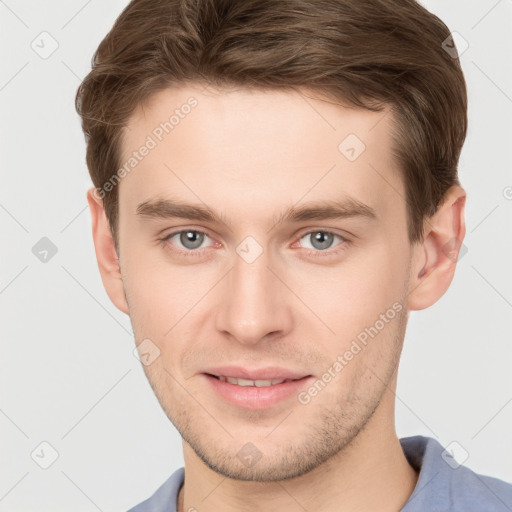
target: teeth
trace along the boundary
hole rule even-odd
[[[252,380],[240,378],[234,378],[230,377],[218,376],[219,380],[233,384],[245,387],[245,386],[266,387],[283,383],[284,382],[288,382],[293,379],[269,380]]]

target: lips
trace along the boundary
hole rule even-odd
[[[266,387],[280,384],[286,382],[290,382],[297,379],[259,379],[255,380],[239,378],[220,376],[210,375],[224,382],[229,382],[229,383],[244,387],[250,386],[261,387]]]
[[[279,383],[272,385],[273,379],[250,379],[216,376],[211,373],[202,373],[200,376],[205,384],[213,391],[214,395],[222,400],[222,406],[227,403],[238,408],[256,410],[266,410],[286,403],[314,381],[315,377],[308,375],[294,379],[286,379]],[[246,370],[245,373],[257,374],[272,373],[268,368],[264,370],[252,371]],[[284,371],[281,367],[279,375],[286,374],[298,375],[297,372]],[[227,370],[223,368],[222,372],[233,373],[233,368]],[[272,372],[277,373],[275,367]],[[273,380],[279,382],[281,378]],[[229,382],[234,380],[235,383]]]
[[[223,366],[206,369],[203,373],[231,382],[230,379],[236,379],[237,382],[232,382],[243,386],[254,385],[258,386],[258,382],[262,385],[270,385],[288,380],[298,380],[308,376],[308,373],[288,369],[279,367],[264,367],[257,369],[250,369],[239,366]],[[262,384],[262,383],[270,381],[270,384]],[[250,380],[250,383],[245,382]]]

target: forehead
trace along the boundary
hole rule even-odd
[[[305,197],[312,200],[321,198],[336,199],[346,195],[367,203],[376,210],[384,209],[403,192],[402,180],[391,153],[392,115],[390,111],[373,112],[323,99],[316,93],[305,90],[216,89],[195,84],[166,89],[154,95],[142,106],[138,107],[129,120],[122,138],[121,164],[126,171],[120,185],[120,203],[128,201],[130,210],[134,211],[140,202],[158,196],[180,196],[228,209],[229,205],[243,210],[276,204],[293,204]],[[124,195],[123,188],[131,192]]]

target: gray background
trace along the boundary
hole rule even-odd
[[[110,303],[97,271],[85,194],[90,183],[85,163],[85,144],[74,107],[75,90],[89,69],[93,52],[125,5],[126,0],[50,1],[0,0],[0,76],[1,140],[0,211],[1,232],[0,323],[2,337],[0,426],[1,430],[0,511],[123,511],[149,496],[182,463],[181,438],[160,408],[133,353],[134,344],[129,320]],[[467,253],[461,258],[450,290],[431,309],[411,313],[397,390],[397,428],[399,436],[419,434],[435,437],[445,446],[455,441],[454,455],[475,471],[512,481],[512,419],[511,338],[512,278],[510,270],[512,251],[512,138],[512,0],[447,1],[431,0],[423,3],[470,44],[461,57],[469,89],[470,130],[460,163],[460,178],[467,192]],[[38,243],[45,236],[57,247],[57,253],[48,252],[45,263]],[[53,449],[59,457],[52,463]]]

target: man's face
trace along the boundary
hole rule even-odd
[[[191,86],[161,92],[131,117],[123,142],[123,163],[145,143],[150,148],[145,157],[123,178],[119,186],[119,237],[121,273],[137,345],[144,342],[149,363],[143,367],[162,407],[183,438],[209,467],[224,475],[241,480],[279,480],[299,475],[320,465],[349,444],[378,411],[392,422],[392,404],[381,399],[394,378],[405,331],[411,248],[407,235],[405,195],[401,174],[391,155],[391,113],[375,113],[336,105],[293,92],[205,90]],[[249,371],[278,366],[306,379],[290,384],[276,384],[276,391],[264,387],[259,400],[253,397],[259,392],[210,377],[219,366],[239,366]],[[166,216],[172,209],[161,207],[166,200],[210,208],[222,221]],[[289,209],[320,208],[345,202],[345,214],[335,218],[281,217]],[[176,110],[180,109],[170,133],[158,129]],[[192,108],[181,108],[192,96],[198,101]],[[278,388],[289,391],[277,400]],[[374,436],[383,424],[372,425]],[[246,464],[247,455],[260,460]]]

